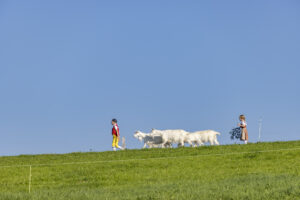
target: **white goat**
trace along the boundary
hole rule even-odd
[[[189,143],[192,147],[194,142],[194,147],[198,145],[203,145],[203,144],[208,142],[212,145],[219,145],[219,143],[217,139],[217,135],[220,135],[220,133],[212,130],[203,130],[205,131],[200,131],[189,133],[185,138],[185,142]]]
[[[202,146],[203,145],[201,137],[197,132],[194,132],[187,134],[184,140],[184,143],[187,143],[191,146],[189,147],[193,147]]]
[[[148,146],[149,148],[156,147],[162,147],[162,139],[161,135],[157,134],[150,134],[144,133],[140,131],[136,131],[134,134],[134,137],[141,141],[144,141],[144,145],[143,148],[146,148]],[[168,146],[168,144],[165,145]]]
[[[164,148],[167,144],[171,144],[172,145],[174,143],[178,144],[178,146],[184,146],[184,142],[185,138],[188,134],[189,133],[184,130],[179,130],[181,129],[175,130],[161,130],[153,129],[151,133],[152,134],[157,134],[161,135],[162,139],[162,148]]]

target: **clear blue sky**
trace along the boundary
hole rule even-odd
[[[151,128],[166,129],[185,129],[189,131],[212,129],[221,132],[220,142],[224,144],[231,143],[228,132],[238,123],[238,115],[244,113],[247,118],[250,141],[256,142],[258,135],[258,119],[263,116],[262,140],[267,141],[300,139],[300,2],[295,0],[281,1],[274,0],[240,1],[114,1],[30,1],[0,1],[0,155],[51,153],[57,153],[94,150],[99,151],[111,150],[111,129],[110,120],[114,117],[118,119],[121,135],[126,137],[128,148],[139,148],[143,146],[132,136],[135,130],[149,132]]]

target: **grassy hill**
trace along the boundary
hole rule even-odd
[[[40,200],[53,199],[57,200],[64,199],[91,199],[95,200],[106,199],[206,199],[300,199],[300,140],[290,142],[280,142],[243,145],[209,146],[194,148],[130,150],[115,152],[57,154],[51,155],[26,155],[11,157],[0,157],[0,199],[18,199],[22,200],[31,199]],[[30,164],[32,169],[31,186],[31,192],[29,195],[29,176]]]

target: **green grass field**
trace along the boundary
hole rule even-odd
[[[91,199],[95,200],[106,199],[206,199],[300,199],[300,140],[290,142],[280,142],[243,145],[209,146],[192,148],[130,150],[115,152],[57,154],[51,155],[26,155],[11,157],[0,157],[0,199],[8,200],[15,199],[25,200],[30,199],[41,200],[52,199],[59,200],[64,199],[68,200]],[[29,164],[32,168],[31,193],[29,193]]]

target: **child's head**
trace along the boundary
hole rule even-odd
[[[245,121],[246,119],[244,115],[240,115],[239,117],[240,121]]]
[[[117,119],[114,118],[114,120],[113,118],[111,122],[112,124],[113,125],[117,124]]]

